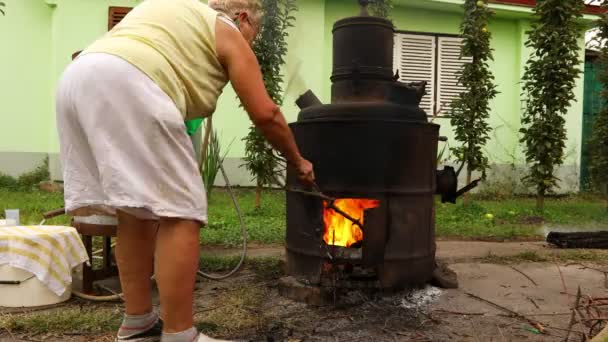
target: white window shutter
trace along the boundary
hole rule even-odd
[[[438,80],[437,93],[437,107],[438,115],[443,116],[449,115],[451,111],[450,106],[451,101],[458,97],[460,93],[464,92],[465,88],[458,81],[459,73],[465,63],[470,63],[473,59],[469,57],[460,58],[462,42],[463,38],[449,37],[438,37],[438,71],[437,76]]]
[[[414,82],[427,81],[426,94],[422,99],[420,106],[428,115],[433,115],[434,111],[434,100],[435,96],[434,91],[435,86],[434,82],[435,76],[435,57],[436,53],[435,42],[435,37],[425,35],[403,34],[397,34],[395,37],[394,52],[394,66],[399,72],[401,82]]]

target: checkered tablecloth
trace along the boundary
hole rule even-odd
[[[59,226],[0,226],[0,265],[7,265],[27,271],[33,274],[54,293],[61,296],[72,283],[72,269],[81,264],[88,261],[88,256],[78,233],[73,227]]]

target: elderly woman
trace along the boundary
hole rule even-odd
[[[211,341],[193,327],[193,294],[199,254],[199,228],[207,222],[207,204],[192,145],[186,131],[184,121],[212,115],[224,86],[230,81],[253,122],[273,146],[280,151],[298,172],[302,183],[309,184],[314,181],[313,166],[301,156],[282,113],[266,92],[258,63],[250,47],[260,24],[260,8],[256,0],[210,0],[208,6],[197,0],[146,0],[135,8],[113,30],[84,50],[65,71],[58,86],[56,106],[65,186],[65,204],[68,212],[75,215],[88,215],[96,213],[117,214],[118,230],[116,256],[126,308],[125,316],[117,337],[117,341]],[[160,293],[162,321],[152,309],[150,277],[154,274]]]

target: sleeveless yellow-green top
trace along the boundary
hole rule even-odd
[[[131,63],[151,78],[165,92],[172,98],[185,120],[212,115],[215,110],[218,98],[229,79],[218,59],[216,49],[215,24],[219,13],[197,0],[147,0],[136,7],[114,28],[86,49],[82,54],[98,52],[111,54],[122,58]]]

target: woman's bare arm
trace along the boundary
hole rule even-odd
[[[240,33],[222,21],[218,20],[216,26],[217,53],[221,63],[227,71],[232,84],[251,120],[271,144],[275,148],[285,155],[286,159],[298,169],[301,178],[309,183],[315,179],[312,170],[312,165],[301,156],[292,133],[280,109],[272,100],[266,90],[258,62],[252,50]]]

